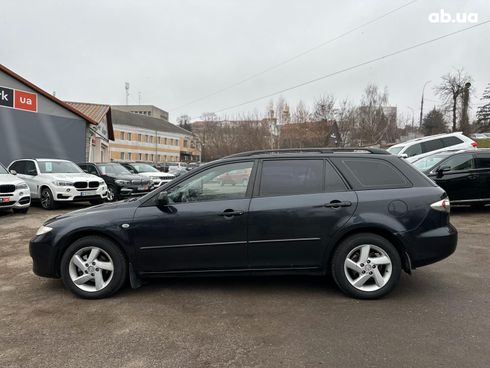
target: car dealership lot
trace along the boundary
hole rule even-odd
[[[409,367],[416,366],[487,367],[490,344],[490,284],[487,278],[490,260],[489,229],[490,207],[480,210],[461,208],[453,210],[452,221],[459,231],[460,240],[456,253],[445,261],[416,270],[412,276],[403,274],[399,287],[385,299],[374,301],[360,301],[346,297],[337,290],[331,281],[316,277],[181,279],[156,280],[136,290],[126,289],[109,299],[92,301],[77,299],[58,280],[42,279],[32,274],[27,242],[44,220],[59,213],[85,207],[85,204],[74,204],[56,211],[45,211],[34,205],[27,215],[0,214],[0,367],[80,367],[90,365],[110,367],[149,367],[153,366],[186,367],[218,366],[237,367],[361,366],[366,367],[394,366]]]

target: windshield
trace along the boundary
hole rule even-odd
[[[132,173],[120,164],[100,164],[102,165],[97,165],[98,168],[102,174],[103,175],[112,174],[129,175]]]
[[[416,168],[422,171],[428,170],[436,165],[445,158],[448,156],[446,155],[435,155],[433,156],[429,156],[416,161],[413,164]]]
[[[84,173],[82,169],[81,169],[76,165],[72,162],[68,161],[38,161],[39,168],[41,173]]]
[[[5,168],[1,163],[0,165],[0,174],[8,174],[7,170]]]
[[[404,148],[406,147],[404,146],[395,146],[397,147],[393,146],[395,147],[390,147],[387,151],[394,155],[396,155]]]
[[[158,170],[150,165],[142,163],[133,163],[132,165],[136,170],[137,171],[141,173],[150,172],[159,172]]]

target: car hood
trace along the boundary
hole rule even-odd
[[[23,183],[25,183],[23,180],[13,175],[9,174],[0,174],[0,184],[8,184],[15,185]]]
[[[126,174],[122,175],[116,175],[110,176],[117,180],[148,180],[148,177],[143,175],[129,174]]]
[[[144,175],[146,177],[165,177],[172,176],[172,174],[160,172],[146,172],[144,173],[140,173],[140,175]]]
[[[91,174],[77,173],[41,173],[40,176],[54,180],[78,181],[99,181],[102,179],[97,176]]]
[[[130,212],[134,211],[139,204],[138,199],[134,198],[112,203],[107,203],[78,210],[73,211],[53,217],[45,221],[44,225],[52,224],[56,222],[65,220],[76,219],[83,217],[95,217],[102,216],[109,217],[105,215],[110,212],[118,211],[126,209]]]

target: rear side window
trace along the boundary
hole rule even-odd
[[[347,190],[347,188],[345,184],[339,175],[330,163],[327,160],[325,168],[325,191],[328,192],[338,192]]]
[[[476,158],[476,164],[477,168],[479,168],[490,169],[490,154],[485,154],[487,155],[477,155]]]
[[[420,143],[417,143],[407,148],[403,153],[407,154],[408,157],[411,157],[417,155],[422,154],[422,147]]]
[[[448,147],[463,143],[464,142],[460,139],[454,136],[449,136],[451,137],[447,137],[441,138],[442,141],[444,146],[447,147]]]
[[[349,180],[353,182],[354,187],[361,189],[378,189],[401,188],[411,187],[411,184],[407,178],[394,166],[389,162],[379,159],[374,159],[368,158],[364,159],[358,158],[338,158],[333,160],[335,164],[342,167],[342,171]]]
[[[323,192],[323,172],[324,160],[268,160],[263,162],[262,167],[262,174],[260,183],[259,196],[290,195],[301,194],[318,193]]]
[[[441,139],[434,139],[422,143],[423,150],[424,154],[426,152],[430,152],[443,148],[443,143]]]

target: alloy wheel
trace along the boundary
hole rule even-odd
[[[107,199],[110,203],[111,202],[115,200],[115,196],[114,189],[112,187],[108,187],[107,195]]]
[[[52,200],[50,192],[48,190],[44,190],[41,195],[41,204],[43,208],[49,208]]]
[[[359,290],[367,292],[377,291],[386,285],[392,274],[392,262],[387,253],[380,247],[370,244],[362,244],[351,250],[344,261],[344,269],[345,275],[350,284]]]
[[[71,257],[69,265],[69,274],[72,281],[79,289],[88,292],[96,292],[102,290],[111,282],[114,272],[114,264],[108,253],[99,247],[92,246],[82,248],[79,250]]]

